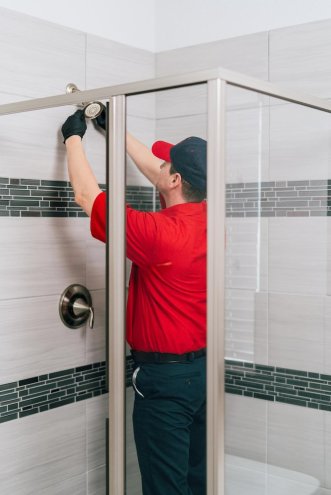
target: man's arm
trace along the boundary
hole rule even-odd
[[[80,136],[74,135],[66,140],[68,171],[71,184],[74,191],[75,201],[90,217],[95,198],[96,198],[101,191],[98,185],[97,181],[87,160]]]
[[[160,172],[160,166],[164,161],[154,156],[150,149],[127,132],[126,137],[126,144],[127,152],[130,157],[134,162],[142,174],[154,185],[157,183]]]

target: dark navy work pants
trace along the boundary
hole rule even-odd
[[[206,357],[201,357],[187,363],[153,364],[137,364],[133,379],[135,387],[135,399],[133,415],[134,434],[140,470],[142,479],[143,495],[206,495]]]

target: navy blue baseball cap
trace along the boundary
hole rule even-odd
[[[167,162],[171,162],[176,170],[180,173],[184,180],[190,184],[195,188],[202,191],[206,191],[207,185],[207,143],[204,139],[193,136],[187,138],[175,145],[164,141],[156,141],[152,147],[152,153],[159,158]]]

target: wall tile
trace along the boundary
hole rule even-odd
[[[275,403],[268,403],[268,463],[276,466],[283,467],[289,470],[288,475],[295,478],[296,473],[292,474],[291,471],[298,471],[312,476],[321,482],[322,487],[324,484],[324,453],[323,412],[305,408],[299,408],[295,406]]]
[[[87,156],[88,160],[91,165],[99,183],[106,183],[106,140],[104,132],[94,128],[92,121],[88,125],[88,132],[84,141]],[[127,119],[127,130],[147,146],[150,147],[155,140],[155,125],[154,120],[140,117],[128,116]],[[127,154],[126,185],[139,185],[146,186],[151,184],[139,171]]]
[[[324,373],[331,375],[331,297],[329,296],[324,298],[324,343],[323,347],[324,351],[324,357],[323,361],[324,365]]]
[[[65,151],[61,128],[67,117],[75,111],[75,107],[61,107],[9,115],[0,116],[0,141],[1,153],[0,164],[2,176],[17,178],[29,178],[55,180],[68,180]]]
[[[324,418],[325,424],[324,422],[325,433],[324,431],[325,439],[325,487],[331,489],[331,417],[330,413],[325,412],[324,414]]]
[[[88,219],[79,218],[73,221],[67,218],[60,219],[56,218],[27,218],[23,221],[19,218],[1,218],[2,229],[7,233],[0,243],[0,268],[3,282],[0,287],[0,299],[8,299],[25,297],[42,296],[48,294],[61,294],[65,288],[73,283],[80,283],[85,284],[86,278],[85,270],[86,256],[86,238],[88,234],[86,223]]]
[[[87,36],[86,57],[86,88],[90,89],[94,88],[112,86],[142,80],[151,79],[155,77],[155,54],[151,52],[88,34]],[[155,96],[152,94],[133,96],[129,97],[127,102],[129,115],[154,119],[155,113]]]
[[[108,394],[91,399],[86,402],[87,433],[87,470],[90,471],[105,465],[106,461],[106,419],[108,415],[108,405],[109,399]]]
[[[273,292],[292,293],[318,295],[325,295],[327,286],[326,261],[326,243],[327,219],[323,218],[277,218],[269,220],[269,290]]]
[[[266,414],[267,410],[267,401],[260,401],[247,397],[242,397],[226,394],[225,407],[225,445],[226,453],[255,460],[263,463],[267,462],[266,452],[267,430],[267,418]]]
[[[101,362],[106,360],[106,300],[105,289],[100,290],[91,291],[92,302],[95,316],[94,325],[93,329],[90,329],[88,323],[86,326],[86,363]]]
[[[99,290],[105,288],[106,278],[106,245],[100,241],[92,237],[90,230],[90,225],[86,225],[87,244],[86,245],[86,284],[90,290]]]
[[[68,479],[59,482],[47,487],[47,495],[82,495],[86,493],[87,481],[87,476],[84,472],[84,474]],[[42,495],[46,492],[40,491],[42,492],[34,492],[36,495]]]
[[[255,320],[254,292],[249,290],[235,289],[227,289],[225,299],[225,357],[231,359],[237,359],[250,361],[254,361],[254,342]]]
[[[314,22],[270,31],[269,36],[270,81],[280,84],[285,87],[295,89],[324,98],[331,97],[331,71],[329,67],[329,62],[331,54],[331,19],[318,22]]]
[[[88,479],[87,488],[87,495],[106,495],[106,465],[98,468],[87,473],[87,481]]]
[[[329,114],[297,105],[288,104],[284,105],[270,107],[270,180],[290,180],[329,179],[330,143],[331,119]]]
[[[323,371],[323,309],[324,301],[322,297],[288,294],[290,293],[282,294],[269,293],[269,318],[268,327],[269,341],[268,352],[270,365],[322,373]]]
[[[197,136],[206,139],[207,137],[207,119],[206,115],[199,115],[197,116],[190,116],[174,118],[164,119],[158,121],[156,131],[156,139],[164,140],[169,142],[176,143],[184,139],[189,136]]]
[[[227,112],[226,119],[226,179],[227,183],[257,182],[268,180],[269,176],[268,172],[269,160],[269,108],[260,106],[252,109]]]
[[[267,259],[268,237],[268,219],[256,218],[227,218],[226,225],[226,232],[227,236],[226,245],[226,259],[225,264],[226,288],[262,290],[266,290],[267,286]]]
[[[126,459],[126,475],[127,491],[127,495],[142,495],[141,480],[140,472],[137,457],[133,433],[132,415],[134,402],[134,392],[132,387],[128,387],[126,390]]]
[[[268,54],[268,32],[244,36],[176,49],[158,53],[156,57],[156,73],[157,77],[171,74],[192,72],[217,67],[221,67],[262,79],[267,79],[268,75],[268,64],[267,60]]]
[[[0,63],[2,70],[0,86],[0,91],[14,95],[37,98],[49,96],[56,94],[65,94],[66,85],[70,82],[74,82],[79,86],[84,85],[85,77],[85,34],[65,27],[6,9],[1,8],[0,23]]]
[[[268,80],[268,32],[244,36],[172,50],[158,53],[156,56],[156,73],[157,77],[175,74],[192,72],[220,67],[233,71],[238,72],[264,80]],[[262,98],[256,93],[242,90],[229,86],[227,87],[228,97],[227,102],[230,108],[243,107],[249,105],[255,107],[257,103]],[[190,90],[187,88],[182,90],[184,92]],[[193,102],[193,108],[197,107]],[[181,108],[181,102],[178,107]]]
[[[86,439],[85,426],[85,403],[80,403],[59,408],[40,414],[27,417],[20,420],[7,423],[0,426],[1,434],[0,457],[1,467],[0,482],[3,495],[26,495],[28,486],[29,491],[41,495],[46,493],[53,493],[52,488],[48,492],[48,488],[59,483],[59,472],[62,482],[75,477],[84,476],[86,467],[85,462]]]
[[[260,292],[256,291],[255,294],[255,321],[254,344],[254,362],[264,365],[268,365],[268,316],[269,312],[268,299],[268,292]]]
[[[0,301],[0,306],[2,318],[2,323],[0,327],[1,344],[0,349],[0,383],[7,383],[59,370],[66,369],[85,364],[85,327],[75,330],[67,328],[61,321],[58,307],[61,294],[31,298],[27,297],[18,299],[4,300]]]

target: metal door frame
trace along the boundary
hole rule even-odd
[[[208,234],[207,279],[208,300],[207,309],[207,432],[207,495],[224,495],[224,331],[224,284],[225,182],[225,110],[227,85],[239,87],[300,105],[331,113],[331,103],[324,100],[224,69],[218,68],[210,70],[147,80],[67,94],[0,105],[0,116],[24,112],[78,104],[84,101],[106,99],[110,101],[107,162],[107,184],[113,184],[108,196],[108,232],[112,232],[111,242],[107,242],[107,316],[109,396],[109,442],[108,491],[110,495],[124,495],[125,491],[125,129],[126,123],[125,100],[129,96],[206,83],[208,88],[208,170],[207,176],[208,198]]]

